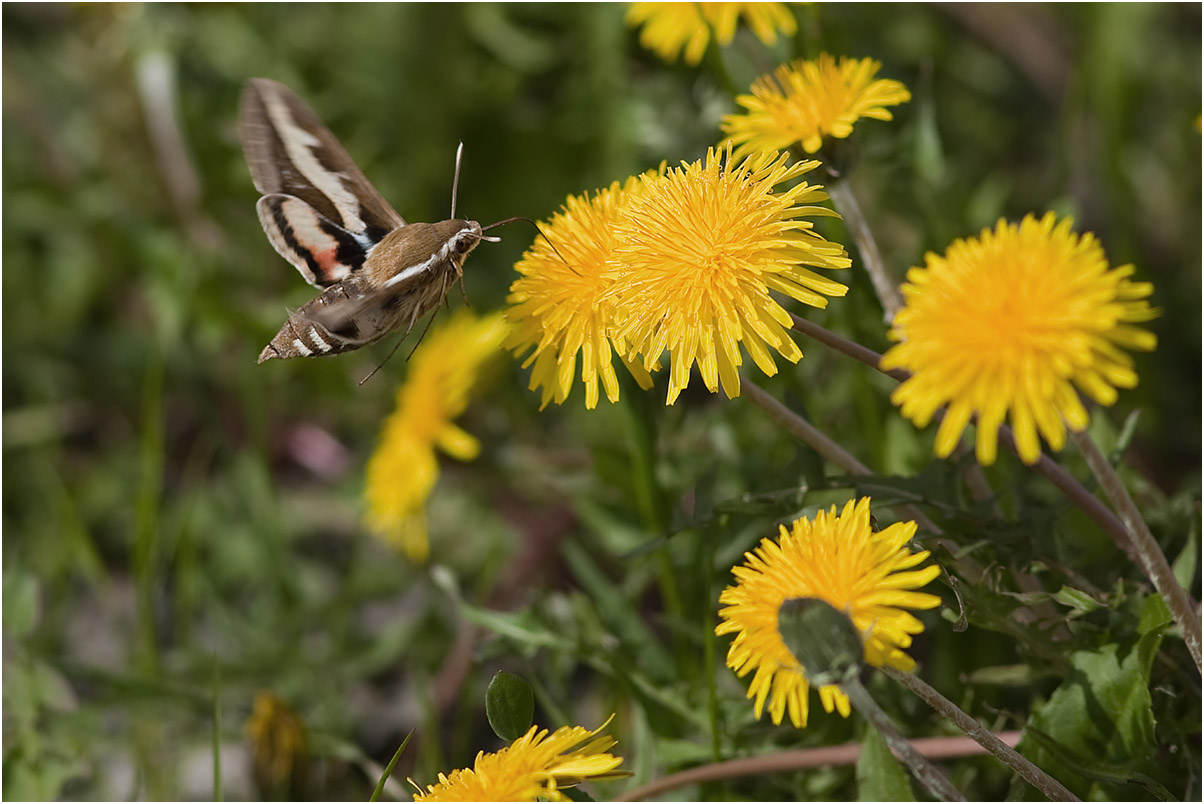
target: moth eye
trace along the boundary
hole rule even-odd
[[[468,252],[472,245],[468,238],[458,238],[455,243],[454,247],[457,253],[463,254]]]

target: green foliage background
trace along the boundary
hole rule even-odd
[[[432,567],[412,567],[358,526],[363,469],[405,366],[397,359],[365,387],[355,385],[387,352],[385,345],[335,359],[254,364],[260,348],[311,291],[264,240],[236,136],[237,93],[249,76],[279,78],[309,101],[394,206],[411,221],[445,218],[456,141],[466,144],[459,209],[484,223],[517,214],[546,219],[565,198],[658,165],[701,156],[733,102],[704,68],[663,64],[639,47],[616,5],[5,5],[3,12],[3,347],[4,795],[8,798],[253,797],[277,792],[253,786],[243,728],[257,690],[273,690],[307,725],[310,755],[290,794],[363,800],[406,733],[416,730],[395,774],[425,782],[499,745],[484,716],[485,685],[502,668],[534,686],[537,724],[598,726],[607,716],[634,779],[590,786],[599,798],[704,761],[859,740],[861,721],[816,713],[805,731],[755,721],[712,633],[718,594],[743,552],[795,515],[869,492],[888,521],[891,501],[913,499],[990,572],[989,582],[961,588],[970,628],[954,631],[959,602],[947,586],[913,652],[927,681],[993,728],[1037,727],[1024,748],[1082,796],[1200,798],[1200,679],[1144,580],[1098,529],[1008,457],[987,474],[1000,495],[997,508],[969,503],[954,465],[930,461],[931,432],[916,433],[889,406],[890,381],[800,338],[807,358],[764,384],[881,473],[854,486],[742,399],[713,398],[695,385],[667,409],[663,386],[585,412],[579,387],[564,406],[543,411],[513,362],[461,422],[485,444],[479,461],[447,463],[431,504]],[[892,123],[862,122],[854,186],[894,274],[997,220],[1057,209],[1100,237],[1113,265],[1131,262],[1156,288],[1158,351],[1136,357],[1142,384],[1093,420],[1093,434],[1108,447],[1131,412],[1141,410],[1125,454],[1126,477],[1168,554],[1198,600],[1200,466],[1201,22],[1199,5],[922,6],[800,5],[798,37],[767,49],[744,30],[724,55],[737,87],[794,55],[872,56],[914,93]],[[715,799],[844,798],[890,788],[862,765],[730,780],[677,794]],[[467,289],[477,311],[501,308],[529,232],[509,226],[500,245],[482,247],[468,264]],[[887,342],[870,285],[855,267],[849,296],[808,317],[880,350]],[[871,688],[912,737],[954,733],[906,692],[878,677]],[[1006,796],[1011,776],[989,757],[949,763],[953,782],[978,799]],[[152,131],[175,114],[183,137],[179,153],[156,153]],[[851,243],[838,222],[827,235]]]

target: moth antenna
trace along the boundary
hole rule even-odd
[[[541,228],[538,223],[531,219],[524,216],[515,216],[491,224],[487,226],[482,227],[482,232],[503,225],[520,221],[530,223],[545,240],[557,255],[568,268],[576,274],[581,275],[573,267],[571,263],[561,254],[554,243]]]
[[[449,219],[454,220],[456,217],[456,208],[458,188],[463,147],[463,143],[460,142],[457,150],[454,174],[451,203],[451,212]]]
[[[482,232],[504,225],[514,222],[523,221],[531,224],[538,229],[538,225],[532,220],[524,216],[514,216],[490,224],[482,227]]]

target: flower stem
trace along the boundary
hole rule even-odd
[[[853,765],[860,756],[861,745],[855,743],[787,751],[758,756],[743,757],[697,766],[656,779],[616,797],[615,801],[645,801],[669,791],[695,784],[738,778],[835,766]],[[982,755],[982,747],[965,737],[930,737],[911,740],[911,745],[923,756],[937,760]],[[1013,745],[1019,741],[1021,732],[1009,731],[998,735],[1005,745]]]
[[[1026,781],[1052,801],[1076,801],[1080,800],[1060,783],[1025,758],[916,675],[884,666],[880,668],[884,673],[897,681],[927,703],[937,712],[951,721],[993,755],[1013,769]]]
[[[1136,505],[1113,468],[1087,433],[1070,430],[1070,436],[1115,509],[1124,525],[1126,535],[1143,570],[1165,602],[1175,620],[1182,629],[1184,640],[1199,672],[1201,668],[1201,623],[1199,614],[1175,576],[1170,565],[1143,519]]]
[[[749,398],[768,413],[789,432],[814,449],[825,459],[852,474],[861,475],[872,474],[871,470],[854,456],[817,428],[789,409],[745,376],[741,378],[741,389],[747,388]]]
[[[840,684],[840,688],[848,697],[853,707],[865,717],[880,732],[894,755],[902,761],[921,784],[937,799],[945,801],[965,801],[964,796],[926,759],[900,734],[861,683],[859,678],[855,677]]]
[[[908,372],[900,369],[884,370],[880,368],[881,354],[869,348],[841,336],[793,313],[790,313],[794,329],[896,380],[901,383],[910,376]]]
[[[847,179],[837,179],[825,188],[856,242],[862,261],[884,310],[884,321],[889,324],[903,305],[902,297],[897,285],[888,272],[864,215]]]
[[[746,389],[748,398],[764,410],[789,432],[801,441],[814,449],[824,458],[852,475],[873,475],[872,471],[844,448],[750,380],[746,375],[741,377],[741,388]],[[938,536],[943,530],[913,505],[903,505],[901,509],[921,526]]]

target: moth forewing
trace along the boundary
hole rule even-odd
[[[354,234],[367,234],[374,242],[406,223],[367,179],[336,138],[304,101],[285,85],[269,79],[255,77],[245,85],[240,100],[240,138],[255,187],[264,195],[279,193],[295,196],[312,206],[324,216]]]

